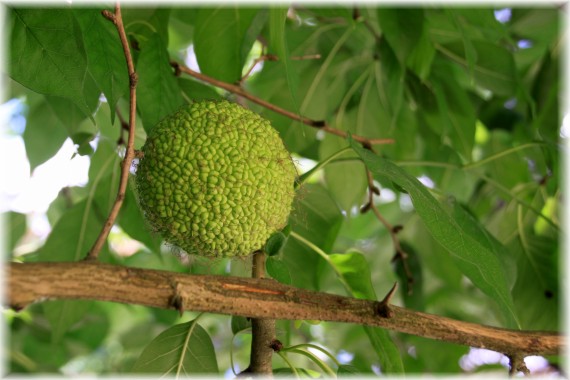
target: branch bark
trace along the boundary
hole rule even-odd
[[[118,32],[123,50],[125,56],[130,83],[129,104],[129,122],[128,137],[125,155],[121,165],[121,173],[119,186],[115,201],[98,237],[85,258],[87,260],[96,260],[120,211],[126,192],[131,165],[134,158],[134,146],[136,118],[136,89],[138,78],[136,73],[123,23],[120,5],[117,1],[114,14],[105,9],[101,14],[115,25]]]
[[[252,318],[252,338],[250,364],[248,368],[245,372],[253,373],[257,375],[262,375],[268,377],[272,377],[272,362],[273,350],[270,343],[275,339],[275,320],[266,318]],[[257,251],[252,258],[252,278],[257,279],[261,279],[265,278],[265,252]]]
[[[11,263],[4,268],[4,278],[8,279],[6,300],[13,309],[20,310],[31,303],[51,299],[86,299],[144,305],[161,308],[173,308],[172,298],[178,297],[184,310],[200,311],[260,318],[295,320],[316,320],[349,323],[380,327],[404,333],[475,347],[489,349],[510,355],[555,355],[567,348],[566,338],[557,332],[518,331],[464,322],[390,305],[391,317],[387,318],[378,315],[379,301],[364,300],[305,290],[285,285],[269,279],[256,279],[226,276],[188,275],[163,271],[133,268],[86,261],[77,263]]]
[[[176,62],[171,62],[177,73],[185,73],[195,78],[245,98],[272,111],[283,115],[291,119],[312,127],[317,128],[327,133],[335,135],[344,138],[348,136],[347,132],[331,127],[323,120],[313,120],[299,115],[293,112],[284,109],[255,96],[246,91],[239,86],[229,83],[224,82],[195,71]],[[371,139],[353,134],[350,136],[356,141],[367,146],[382,144],[391,144],[395,141],[391,138],[377,139]]]

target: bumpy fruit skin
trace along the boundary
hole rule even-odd
[[[296,173],[295,167],[278,134],[264,118],[236,104],[226,101],[199,101],[183,107],[157,124],[150,132],[142,149],[143,156],[137,166],[136,181],[140,204],[147,219],[153,228],[169,242],[192,254],[217,257],[244,256],[262,248],[269,236],[286,225],[292,206]]]

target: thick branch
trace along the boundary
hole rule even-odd
[[[566,349],[566,340],[559,333],[509,330],[459,321],[394,306],[390,306],[391,318],[378,316],[378,301],[356,299],[295,288],[267,279],[256,279],[225,276],[187,275],[163,271],[124,267],[86,261],[78,263],[11,263],[5,267],[4,278],[8,278],[8,301],[11,307],[19,310],[33,302],[49,299],[86,299],[144,305],[161,308],[173,308],[171,300],[173,296],[179,296],[184,310],[201,311],[250,317],[295,320],[316,320],[351,323],[379,327],[428,338],[519,355],[552,355]],[[176,290],[171,286],[177,283]]]
[[[262,374],[267,377],[272,377],[272,362],[273,350],[271,346],[272,341],[276,338],[275,327],[275,320],[266,318],[252,318],[252,336],[250,364],[247,371],[258,375]],[[252,278],[257,279],[263,279],[265,276],[265,252],[257,251],[252,258],[253,263],[252,268]]]

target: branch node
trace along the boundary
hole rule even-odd
[[[510,365],[509,373],[509,377],[515,376],[519,371],[526,375],[530,375],[530,372],[526,365],[524,361],[524,355],[520,353],[516,353],[512,354],[505,354],[509,359],[509,367]]]
[[[174,75],[177,77],[181,76],[182,72],[180,66],[177,62],[173,61],[170,61],[170,65],[174,70]]]
[[[117,20],[114,14],[108,10],[102,10],[101,13],[103,17],[104,17],[115,24],[117,23]]]
[[[277,339],[273,339],[270,344],[270,346],[273,350],[274,352],[278,352],[282,350],[283,346],[282,342],[281,341]]]
[[[134,72],[129,75],[130,87],[134,89],[136,86],[138,82],[138,74],[135,72]]]
[[[16,312],[19,312],[25,308],[25,306],[18,304],[11,304],[10,303],[9,308]]]
[[[395,225],[394,227],[393,225],[392,231],[395,235],[396,234],[403,230],[403,226],[401,225]]]
[[[371,209],[371,202],[367,202],[366,204],[361,207],[360,212],[362,214],[366,213],[367,212]]]
[[[184,312],[184,305],[183,298],[180,293],[178,284],[177,282],[172,282],[170,285],[175,293],[169,298],[168,302],[170,306],[178,311],[181,318]]]

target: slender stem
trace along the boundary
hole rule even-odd
[[[289,367],[295,376],[296,379],[300,379],[299,373],[298,372],[294,366],[288,359],[286,355],[281,352],[278,352],[279,355],[285,362]]]
[[[311,176],[319,170],[323,168],[345,152],[352,151],[352,148],[348,147],[340,150],[334,153],[325,159],[320,161],[317,165],[299,177],[297,186],[303,183]]]
[[[314,344],[308,343],[304,343],[300,344],[288,347],[282,349],[282,351],[287,351],[299,348],[303,348],[306,347],[315,349],[320,351],[329,357],[335,364],[335,365],[339,366],[341,365],[334,355],[333,355],[328,351],[321,347]]]
[[[136,93],[137,77],[122,19],[120,4],[118,2],[115,7],[115,14],[103,10],[103,16],[112,21],[116,27],[120,38],[127,65],[128,73],[130,80],[130,96],[129,119],[129,127],[128,138],[125,155],[121,167],[121,173],[119,187],[115,201],[98,237],[87,255],[85,260],[96,260],[101,250],[105,243],[109,233],[115,222],[123,203],[127,188],[130,169],[134,156],[135,123],[136,121]]]
[[[530,147],[548,145],[544,142],[533,142],[524,144],[502,151],[478,161],[467,164],[462,166],[463,169],[469,170],[478,167],[515,152],[526,149]]]

